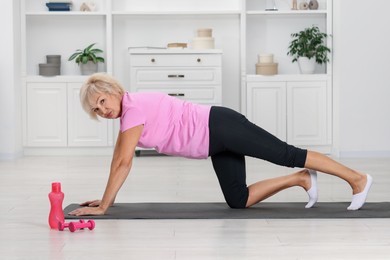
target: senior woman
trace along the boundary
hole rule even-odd
[[[317,171],[336,176],[346,181],[351,186],[353,197],[348,210],[358,210],[363,206],[372,183],[372,177],[349,168],[320,153],[306,150],[287,144],[246,119],[243,115],[228,108],[215,106],[201,105],[178,99],[162,93],[132,93],[126,92],[119,82],[107,74],[97,73],[89,77],[83,85],[80,92],[80,97],[83,109],[93,118],[120,119],[120,130],[115,147],[108,180],[104,194],[101,200],[88,201],[80,205],[85,206],[69,213],[73,215],[103,215],[114,202],[117,194],[130,172],[136,147],[153,148],[164,154],[204,160],[210,156],[225,199],[228,205],[233,208],[247,208],[287,188],[300,185],[307,193],[309,198],[306,208],[312,207],[317,201]],[[306,168],[289,175],[263,180],[247,186],[246,181],[245,156],[255,157],[281,166]]]

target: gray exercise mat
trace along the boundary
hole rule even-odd
[[[308,209],[303,208],[306,203],[292,202],[279,202],[275,203],[267,202],[263,202],[246,209],[232,209],[228,207],[226,203],[117,203],[112,206],[104,216],[87,216],[77,217],[68,215],[68,213],[75,209],[81,207],[77,204],[71,204],[64,209],[65,219],[78,219],[82,218],[95,219],[291,219],[316,218],[320,219],[343,218],[390,218],[390,202],[386,202],[366,203],[361,210],[353,211],[348,211],[347,208],[350,203],[344,202],[324,202],[316,203],[315,207]]]

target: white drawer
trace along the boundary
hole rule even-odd
[[[221,66],[221,54],[176,54],[173,55],[155,54],[142,55],[132,54],[130,57],[131,66],[144,66],[163,67],[167,66],[171,67],[180,66],[193,66],[197,67],[208,66]]]
[[[221,76],[220,69],[209,68],[205,69],[201,68],[193,69],[195,68],[162,68],[158,69],[142,68],[133,68],[131,72],[132,82],[138,85],[182,85],[180,86],[189,85],[215,85],[221,83]]]
[[[221,103],[219,96],[215,94],[216,89],[212,88],[204,89],[175,89],[163,88],[149,89],[139,88],[138,87],[137,92],[160,92],[168,94],[168,95],[194,102],[194,103],[198,103],[211,104]]]

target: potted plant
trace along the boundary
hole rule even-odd
[[[316,63],[321,64],[327,63],[329,60],[328,55],[331,51],[326,45],[325,41],[328,35],[326,33],[322,33],[317,26],[312,26],[301,31],[297,33],[292,33],[291,36],[293,39],[290,43],[288,48],[289,50],[287,54],[293,57],[292,63],[298,61],[301,73],[305,74],[309,74],[314,73],[315,65]]]
[[[84,75],[89,75],[97,72],[98,70],[98,63],[100,62],[104,63],[104,61],[105,61],[103,57],[99,57],[97,56],[98,54],[103,52],[102,50],[97,48],[93,48],[96,43],[94,43],[89,45],[89,46],[82,50],[78,49],[69,57],[68,61],[74,60],[75,58],[75,62],[80,66],[81,74]]]

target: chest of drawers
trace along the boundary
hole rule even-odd
[[[196,103],[215,105],[222,105],[222,50],[177,50],[163,49],[159,50],[149,49],[129,49],[130,59],[130,91],[133,92],[161,92]]]

